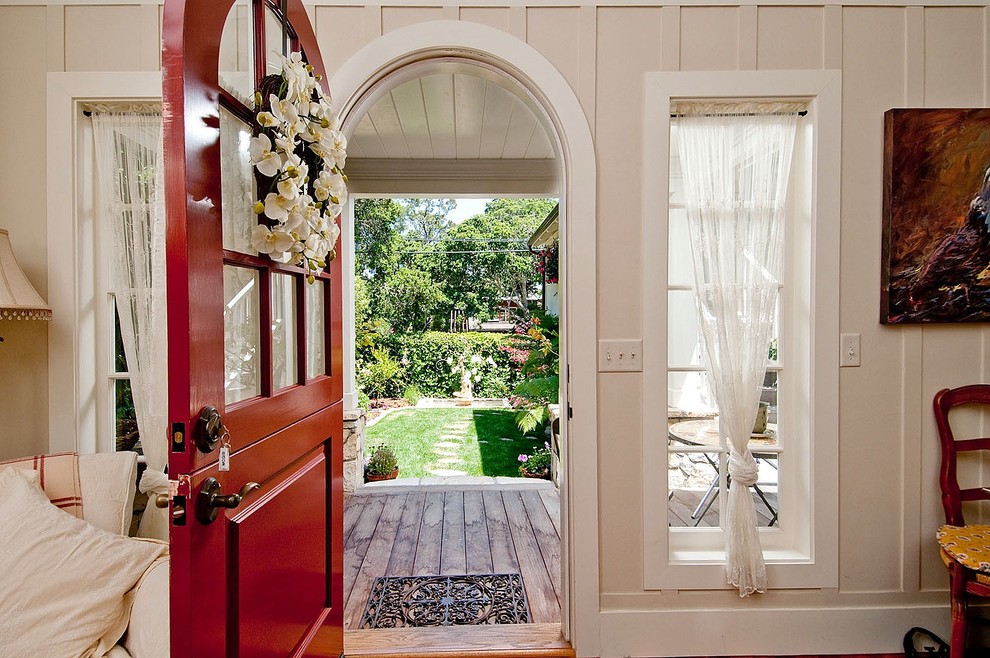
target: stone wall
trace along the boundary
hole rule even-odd
[[[363,477],[363,462],[362,458],[364,434],[366,423],[366,412],[359,408],[354,410],[345,411],[343,424],[344,432],[343,457],[344,489],[345,494],[351,494],[361,484]]]

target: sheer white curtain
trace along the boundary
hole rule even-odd
[[[745,104],[696,106],[674,110],[685,113],[677,119],[679,155],[683,170],[688,221],[696,281],[695,299],[707,357],[706,366],[719,411],[720,431],[726,436],[730,484],[725,512],[726,579],[744,596],[766,590],[767,578],[750,486],[757,482],[758,467],[747,445],[755,419],[774,325],[782,263],[784,205],[799,108],[790,103],[772,104]]]
[[[162,154],[162,121],[158,108],[142,108],[119,111],[102,108],[93,113],[96,162],[104,224],[112,229],[111,289],[115,298],[138,426],[147,467],[139,485],[140,490],[152,495],[138,531],[141,536],[168,539],[167,511],[153,505],[154,494],[168,492],[167,477],[164,472],[168,458],[167,415],[167,364],[165,276],[165,229]]]

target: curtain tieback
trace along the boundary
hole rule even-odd
[[[745,487],[751,486],[757,483],[758,479],[759,471],[758,465],[748,450],[742,456],[734,450],[730,450],[730,454],[728,460],[729,474],[735,482]]]
[[[140,480],[138,487],[142,493],[169,493],[169,481],[167,475],[161,470],[156,470],[149,467],[144,472]]]

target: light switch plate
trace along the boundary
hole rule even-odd
[[[635,372],[642,371],[642,339],[613,339],[613,340],[599,340],[599,372]]]
[[[857,367],[861,365],[860,346],[860,333],[848,333],[840,335],[840,367]]]

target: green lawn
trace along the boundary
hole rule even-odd
[[[518,476],[518,454],[529,453],[543,445],[543,441],[533,437],[524,437],[515,425],[513,411],[503,409],[439,408],[406,409],[393,411],[366,430],[365,449],[366,455],[372,446],[383,443],[392,447],[398,458],[400,468],[399,477],[427,477],[435,475],[434,470],[458,471],[471,476]]]

